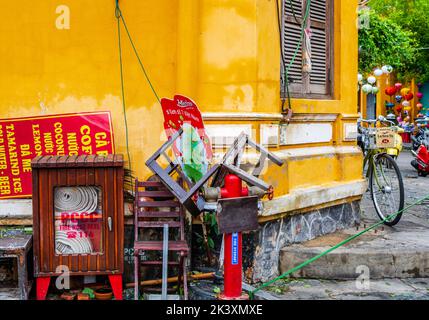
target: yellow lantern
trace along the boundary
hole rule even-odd
[[[411,91],[410,88],[402,88],[400,91],[400,93],[403,97],[409,93]]]
[[[404,111],[410,111],[411,109],[411,105],[409,101],[403,101],[402,104]]]

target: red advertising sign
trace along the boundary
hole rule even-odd
[[[197,106],[190,98],[180,95],[175,95],[173,100],[167,99],[165,98],[161,99],[161,103],[164,117],[164,128],[169,139],[176,131],[182,127],[184,123],[189,123],[192,127],[196,129],[205,147],[207,160],[212,158],[212,150],[210,140],[205,131],[202,116]]]
[[[200,111],[194,102],[190,99],[181,95],[175,95],[173,100],[163,98],[161,102],[164,118],[164,126],[168,139],[178,130],[182,127],[183,131],[181,138],[176,140],[172,147],[177,160],[180,164],[185,175],[193,182],[199,181],[208,170],[208,164],[213,155],[209,138],[205,132],[204,125]]]
[[[0,120],[0,198],[14,198],[31,197],[32,193],[31,166],[31,160],[38,155],[76,155],[91,154],[106,155],[114,152],[114,143],[110,112],[97,112],[30,117]]]

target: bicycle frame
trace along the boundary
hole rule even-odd
[[[367,180],[372,185],[368,185],[377,215],[383,220],[386,215],[384,211],[386,206],[388,211],[395,210],[398,203],[399,209],[403,209],[404,201],[404,191],[402,178],[396,162],[389,154],[390,149],[388,147],[392,144],[377,144],[377,122],[393,123],[381,116],[377,119],[371,120],[365,120],[361,119],[361,121],[368,124],[368,127],[359,126],[359,133],[361,134],[362,150],[364,154],[363,167],[363,171],[367,170],[364,174]],[[397,190],[400,194],[396,201],[393,197],[392,193],[390,173],[391,168],[398,177],[399,187]],[[392,226],[398,223],[401,217],[399,214],[392,220],[383,222],[387,225]],[[381,198],[378,196],[381,192]]]
[[[387,149],[374,148],[370,148],[365,150],[366,152],[363,162],[363,171],[368,163],[368,169],[366,173],[366,179],[369,179],[370,174],[375,170],[376,170],[375,159],[378,156],[382,154],[388,154]],[[368,123],[369,127],[367,129],[371,127],[372,124],[375,127],[377,121],[383,122],[383,120],[368,121],[362,120],[364,122]],[[374,175],[377,186],[380,187],[379,178],[377,175]],[[367,133],[362,133],[367,136],[365,137],[366,141],[370,141]],[[381,171],[384,179],[385,178],[386,178],[383,171]],[[389,120],[388,123],[392,124]]]
[[[376,170],[376,163],[375,158],[380,155],[386,153],[384,150],[380,149],[375,149],[371,150],[368,150],[367,153],[364,158],[363,165],[363,170],[368,162],[368,169],[366,173],[366,178],[368,181],[370,173],[374,170]],[[380,187],[380,184],[377,175],[374,175],[377,186]],[[383,178],[385,178],[384,173],[382,170]]]

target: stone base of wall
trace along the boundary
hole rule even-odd
[[[335,232],[335,231],[352,227],[360,223],[360,201],[354,201],[354,202],[342,204],[313,211],[303,214],[290,216],[265,223],[258,231],[247,233],[243,235],[243,266],[245,279],[252,283],[261,281],[265,282],[279,275],[279,253],[281,248],[293,243],[298,243],[314,239],[319,236]]]

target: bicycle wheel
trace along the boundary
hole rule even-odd
[[[391,215],[396,213],[404,208],[404,189],[402,177],[397,164],[392,157],[386,154],[379,154],[375,156],[374,162],[370,162],[371,172],[369,182],[371,195],[378,217],[383,220]],[[401,218],[402,212],[384,222],[387,226],[392,226],[397,224]]]

